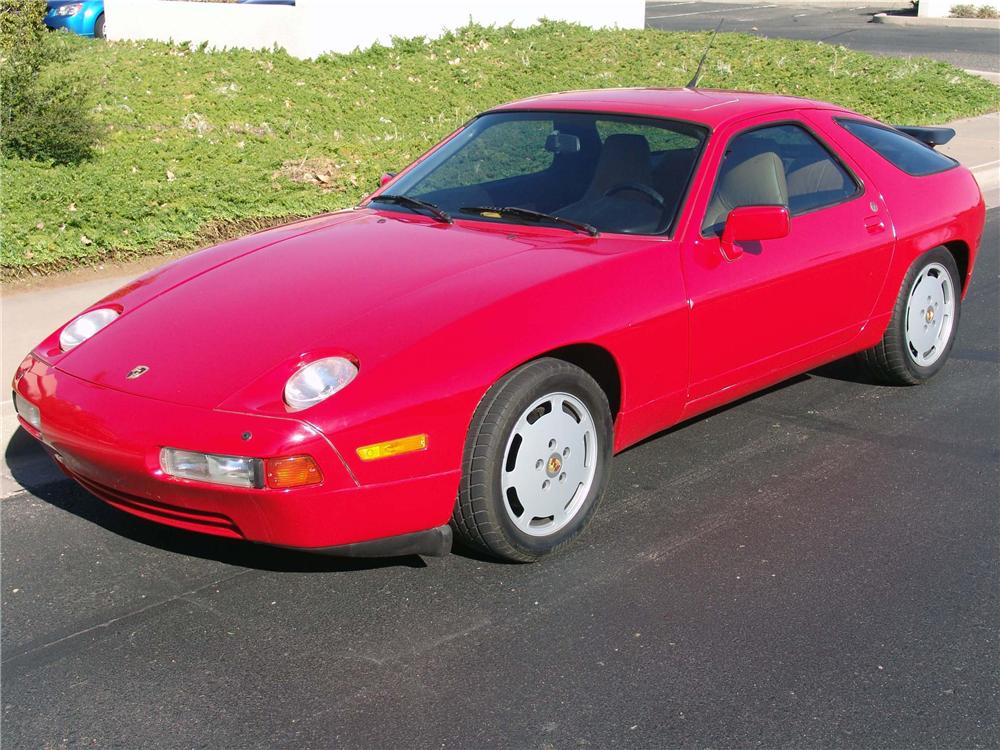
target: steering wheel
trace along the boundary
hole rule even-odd
[[[604,197],[609,197],[619,192],[628,191],[632,191],[640,193],[651,201],[652,203],[661,208],[665,208],[665,198],[657,191],[649,186],[639,182],[624,182],[612,186],[604,192]]]

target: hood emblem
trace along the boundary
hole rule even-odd
[[[135,367],[126,374],[126,379],[135,379],[140,377],[144,374],[149,371],[149,367],[145,365],[140,365]]]

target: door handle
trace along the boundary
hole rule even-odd
[[[865,228],[869,234],[875,234],[883,232],[886,228],[885,222],[879,217],[875,216],[876,217],[870,217],[865,220]]]

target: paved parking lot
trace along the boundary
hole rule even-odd
[[[703,2],[695,0],[668,0],[664,2],[649,2],[646,6],[647,26],[671,30],[711,30],[724,18],[723,30],[759,34],[764,36],[819,41],[842,45],[852,49],[880,54],[925,56],[946,61],[963,68],[997,73],[1000,69],[1000,42],[996,30],[984,29],[921,28],[882,25],[870,23],[872,14],[890,9],[904,7],[906,3],[890,2],[882,5],[860,2],[855,6],[825,5],[821,2],[777,3],[761,0],[744,4]]]
[[[850,364],[838,363],[659,436],[617,457],[609,494],[591,531],[566,554],[534,566],[501,565],[460,552],[444,559],[362,562],[314,558],[180,533],[121,515],[67,482],[35,486],[2,501],[2,747],[309,748],[663,748],[668,747],[997,748],[997,623],[1000,619],[997,486],[1000,347],[997,330],[1000,217],[994,209],[951,363],[929,386],[908,389],[871,386]]]

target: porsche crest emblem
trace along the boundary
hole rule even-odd
[[[140,377],[144,374],[149,371],[149,367],[145,365],[140,365],[135,367],[127,373],[126,378],[129,379],[135,379]]]

